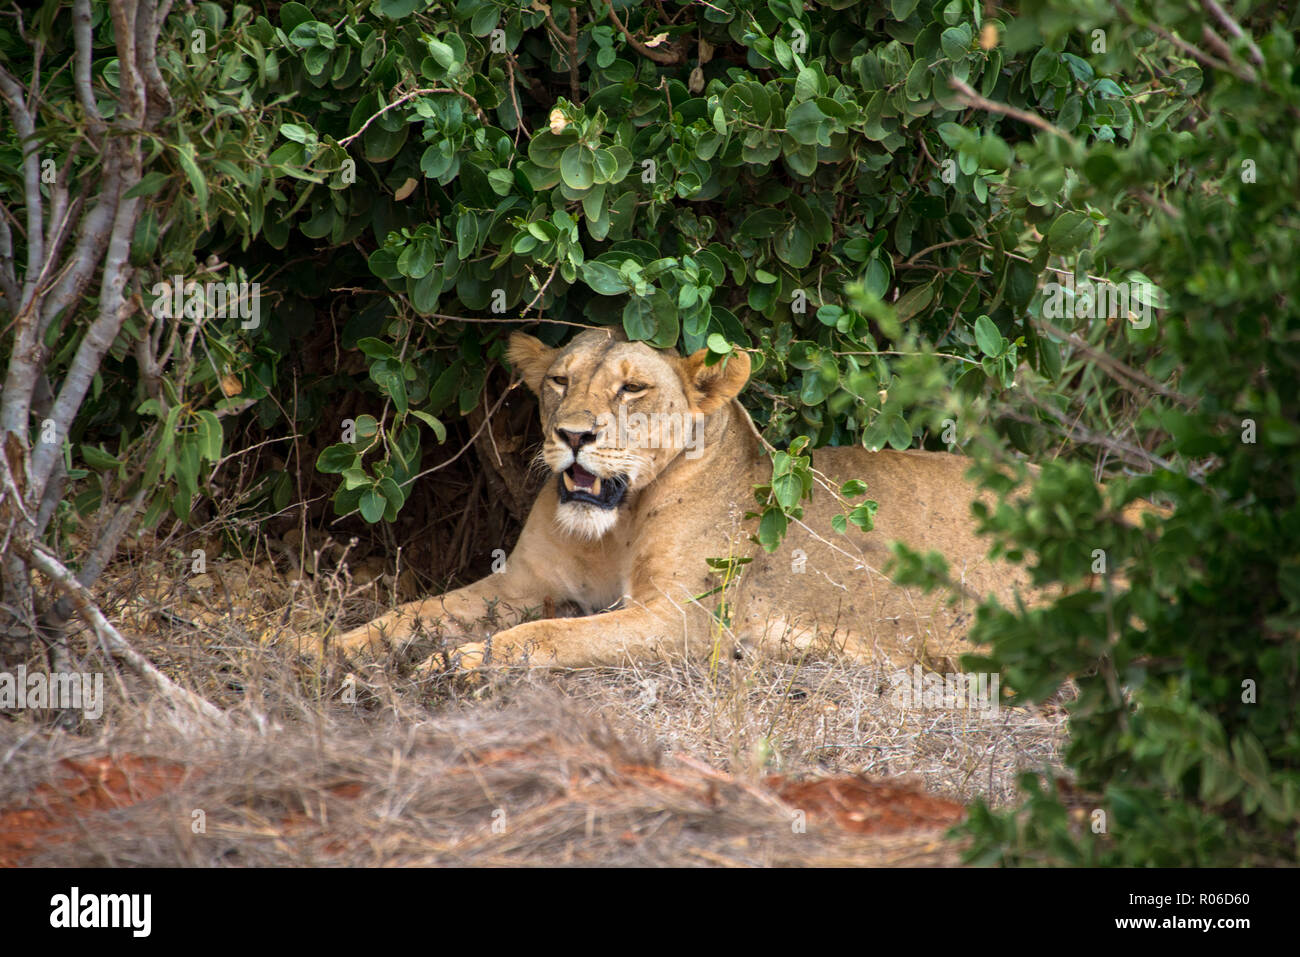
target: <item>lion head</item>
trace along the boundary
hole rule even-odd
[[[739,393],[749,377],[750,359],[743,351],[710,366],[705,348],[684,359],[672,350],[657,350],[641,342],[629,342],[616,330],[588,330],[559,349],[518,331],[510,336],[508,359],[539,399],[544,439],[540,458],[556,477],[559,501],[555,520],[566,533],[595,540],[613,528],[630,494],[649,486],[679,456],[695,457],[703,453],[704,421]]]

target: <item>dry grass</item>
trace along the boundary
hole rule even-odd
[[[105,671],[109,705],[102,719],[61,730],[31,711],[0,718],[0,863],[82,865],[673,864],[678,865],[953,864],[960,850],[940,836],[976,796],[998,806],[1013,798],[1015,775],[1027,768],[1058,767],[1064,716],[1003,707],[995,720],[972,712],[897,709],[885,671],[825,659],[796,665],[751,659],[709,664],[675,661],[642,668],[585,670],[558,675],[502,673],[477,686],[446,675],[417,681],[408,665],[429,649],[362,666],[352,675],[304,668],[290,641],[338,614],[345,625],[362,620],[393,597],[378,579],[367,596],[325,562],[294,586],[268,562],[213,562],[202,579],[162,574],[177,558],[141,552],[105,577],[104,608],[132,641],[171,676],[229,711],[233,721],[219,729],[180,719],[88,652],[82,669]],[[206,830],[194,832],[195,811],[202,811]]]

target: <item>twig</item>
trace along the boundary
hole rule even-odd
[[[646,57],[663,65],[676,65],[682,63],[684,58],[680,52],[674,48],[667,51],[660,51],[647,46],[633,35],[619,18],[614,10],[612,0],[606,0],[608,16],[636,51]]]
[[[577,7],[569,8],[569,21],[570,29],[568,33],[561,30],[554,18],[551,9],[547,6],[545,16],[548,24],[556,35],[563,39],[567,48],[566,57],[569,79],[571,100],[576,105],[580,105],[581,88],[579,78],[577,42],[578,28]]]
[[[1189,472],[1178,469],[1175,464],[1138,446],[1092,430],[1076,423],[1069,423],[1058,410],[1037,400],[1032,400],[1036,406],[1049,414],[1058,423],[1057,427],[1061,434],[1072,440],[1110,450],[1127,463],[1139,467],[1148,467],[1153,464],[1175,475],[1181,475],[1199,484],[1204,484],[1204,479]],[[1043,421],[1008,408],[1002,408],[998,414],[1019,422],[1040,427],[1044,425]]]
[[[1015,107],[990,100],[975,92],[968,84],[954,76],[949,79],[949,86],[955,90],[962,101],[971,107],[1007,116],[1059,137],[1072,145],[1077,145],[1077,139],[1036,114]]]
[[[1260,50],[1253,40],[1221,5],[1215,0],[1202,0],[1202,4],[1235,39],[1244,40],[1253,63],[1257,66],[1263,66],[1264,59]]]
[[[431,88],[420,88],[403,95],[390,104],[386,105],[366,120],[356,132],[339,141],[339,145],[345,148],[363,134],[374,121],[389,111],[420,95],[440,93],[449,93],[461,96],[468,100],[473,107],[481,124],[488,125],[485,116],[481,108],[473,96],[463,91],[447,87],[435,87]]]
[[[1035,324],[1050,334],[1066,341],[1116,376],[1127,379],[1164,397],[1192,408],[1197,404],[1195,399],[1172,390],[1146,375],[1109,355],[1104,351],[1094,347],[1080,336],[1061,329],[1046,320],[1035,320]]]
[[[529,311],[538,301],[544,294],[554,277],[558,268],[559,260],[557,259],[550,272],[547,278],[541,285],[534,296],[524,308],[521,312],[521,317]]]
[[[106,653],[125,662],[170,702],[186,706],[212,721],[225,724],[227,718],[222,711],[202,697],[178,685],[160,671],[146,657],[135,651],[100,611],[87,589],[79,583],[70,571],[40,545],[30,544],[17,537],[10,544],[26,562],[46,575],[72,602],[95,634]]]
[[[1231,65],[1212,56],[1168,30],[1155,23],[1148,22],[1141,25],[1169,41],[1178,49],[1209,68],[1226,72],[1235,72]],[[1249,77],[1242,76],[1243,80]]]
[[[516,127],[514,139],[514,144],[517,148],[521,132],[527,132],[524,125],[524,121],[517,94],[515,72],[515,55],[507,50],[505,57],[508,84],[510,91],[512,103],[516,119]]]
[[[969,241],[969,237],[962,237],[938,243],[924,248],[918,251],[905,261],[903,265],[910,265],[915,263],[919,258],[928,253],[944,248],[964,243]]]
[[[403,483],[403,487],[409,485],[418,479],[448,466],[458,459],[474,442],[485,426],[490,422],[492,417],[498,410],[510,392],[520,384],[517,380],[506,388],[485,417],[483,421],[467,443],[457,453],[447,460],[425,471],[420,473]]]

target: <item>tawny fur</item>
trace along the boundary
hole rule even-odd
[[[859,477],[879,506],[874,532],[835,533],[830,520],[847,509],[820,486],[778,551],[770,555],[754,544],[753,485],[770,480],[770,466],[752,422],[735,397],[744,388],[751,364],[743,353],[710,367],[703,351],[685,359],[602,331],[589,331],[558,350],[520,332],[511,336],[510,360],[539,398],[545,440],[542,456],[554,474],[541,491],[503,572],[443,595],[409,603],[331,642],[348,654],[405,643],[422,630],[462,638],[457,659],[466,669],[503,662],[554,668],[619,665],[677,654],[702,656],[760,644],[787,656],[828,649],[860,659],[943,665],[967,650],[975,596],[995,595],[1006,605],[1025,584],[1023,571],[989,561],[969,506],[977,492],[963,476],[969,461],[946,453],[829,448],[813,452],[813,467],[836,483]],[[882,574],[895,538],[918,550],[942,552],[968,597],[951,606],[946,595],[899,587]],[[573,462],[573,450],[560,431],[598,433],[595,442],[577,451],[582,468],[603,480],[620,473],[631,478],[622,506],[611,512],[559,500],[556,477]],[[627,412],[701,414],[660,448],[622,445],[615,427],[620,405]],[[705,558],[751,558],[727,588]],[[586,617],[527,620],[568,602],[581,608]],[[716,613],[726,601],[728,628]]]

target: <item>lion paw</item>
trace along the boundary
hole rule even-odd
[[[486,645],[480,642],[475,642],[462,645],[456,648],[452,655],[452,663],[462,671],[475,671],[483,667],[487,652]]]

